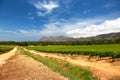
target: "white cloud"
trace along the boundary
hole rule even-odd
[[[67,35],[73,37],[77,38],[78,37],[83,37],[96,36],[96,35],[109,33],[116,32],[120,32],[120,18],[113,20],[107,20],[100,24],[96,25],[95,24],[87,26],[84,28],[80,28],[72,30],[67,32]]]
[[[59,21],[52,21],[49,23],[44,25],[42,30],[20,30],[21,33],[25,35],[34,36],[38,36],[38,37],[42,36],[40,37],[47,36],[62,36],[60,35],[66,36],[70,36],[66,33],[75,29],[84,28],[86,26],[88,26],[95,23],[98,23],[104,20],[102,19],[91,19],[93,20],[89,19],[81,20],[76,19],[66,20],[62,19]]]
[[[45,24],[43,29],[41,30],[20,30],[20,34],[21,33],[28,36],[35,36],[39,38],[45,36],[68,36],[76,38],[80,37],[84,37],[95,36],[101,34],[103,34],[115,32],[120,32],[120,18],[116,18],[118,19],[111,20],[107,20],[103,21],[105,19],[94,19],[78,20],[74,21],[76,20],[74,20],[61,22],[61,21],[52,22],[48,24]]]
[[[39,1],[33,3],[34,7],[38,10],[37,13],[39,16],[45,16],[46,14],[50,14],[53,10],[54,9],[59,7],[59,4],[57,2],[53,1],[48,1],[44,0],[43,2]]]
[[[107,20],[98,18],[96,19],[86,19],[82,20],[82,19],[80,20],[76,19],[68,20],[68,21],[66,20],[54,21],[44,25],[43,28],[44,29],[32,30],[26,30],[22,29],[18,31],[19,30],[14,31],[6,30],[0,30],[0,35],[1,39],[3,38],[5,40],[20,40],[18,39],[25,40],[39,40],[41,37],[46,36],[66,36],[78,38],[79,37],[83,37],[94,36],[96,35],[109,33],[116,32],[120,32],[120,18],[119,18],[112,20]]]

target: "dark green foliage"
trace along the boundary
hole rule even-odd
[[[31,46],[29,45],[33,46],[37,46],[42,45],[40,46],[54,45],[93,45],[106,44],[113,44],[120,43],[120,38],[116,39],[104,40],[98,40],[84,41],[70,41],[66,42],[68,41],[64,42],[50,42],[44,41],[46,42],[38,41],[28,41],[22,42],[8,41],[0,41],[0,45],[13,45],[26,46]]]

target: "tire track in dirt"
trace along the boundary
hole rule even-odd
[[[69,80],[69,79],[64,77],[59,74],[60,73],[55,72],[46,66],[41,63],[37,61],[32,58],[28,57],[29,56],[23,55],[21,54],[20,51],[17,50],[17,48],[14,49],[16,50],[11,52],[5,55],[7,55],[13,54],[12,52],[15,52],[14,55],[6,61],[6,63],[1,66],[0,67],[0,80]]]

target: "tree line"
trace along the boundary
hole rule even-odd
[[[107,40],[99,40],[85,41],[77,41],[73,42],[75,41],[63,42],[48,42],[34,41],[26,41],[22,42],[10,41],[0,41],[0,45],[12,45],[25,46],[41,46],[54,45],[93,45],[106,44],[115,44],[120,43],[120,37],[119,39]]]

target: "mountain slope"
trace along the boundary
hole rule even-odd
[[[107,40],[105,39],[110,40],[111,40],[120,38],[120,32],[116,33],[103,34],[99,35],[90,37],[86,37],[76,38],[61,36],[56,36],[44,37],[40,39],[40,41],[44,41],[57,42],[61,42],[74,41],[85,41],[98,40]]]

